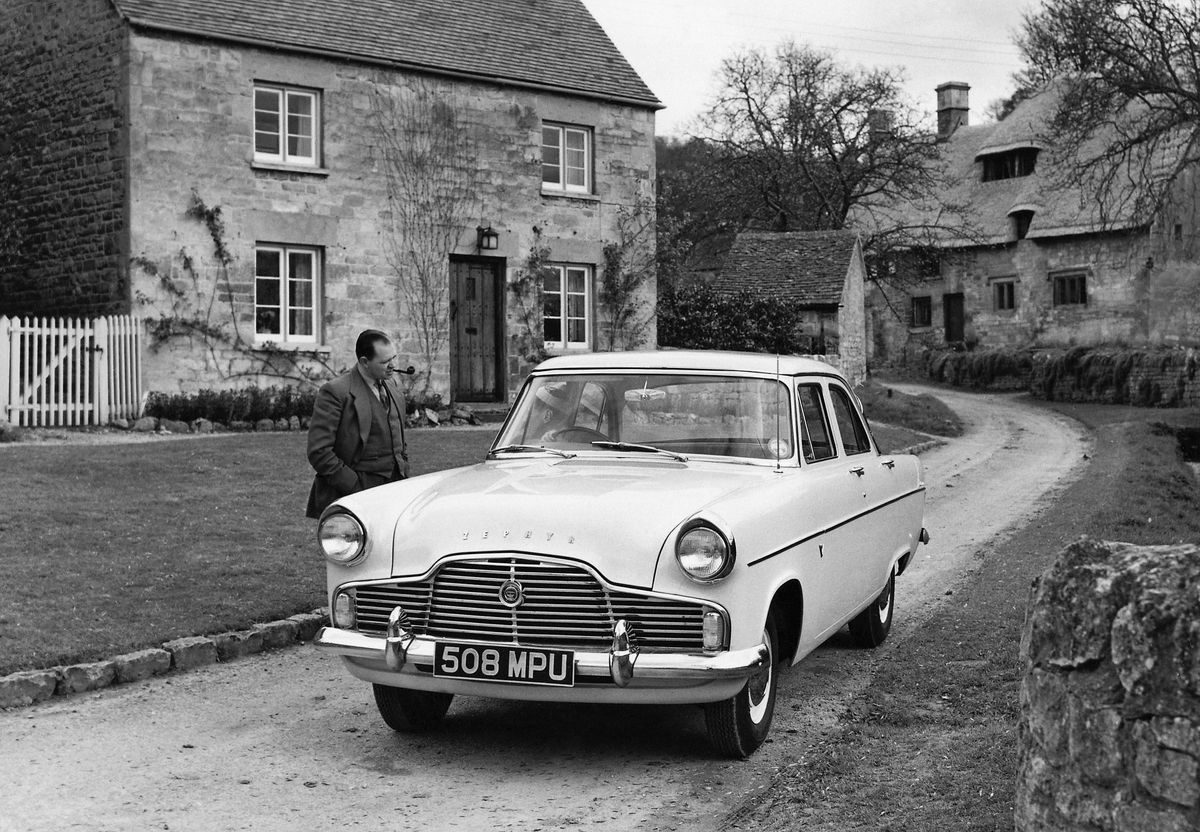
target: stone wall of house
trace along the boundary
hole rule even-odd
[[[943,292],[962,292],[966,313],[980,345],[991,347],[1045,346],[1145,341],[1145,323],[1137,302],[1138,293],[1144,290],[1147,276],[1144,266],[1150,249],[1145,235],[1115,234],[1049,239],[1023,239],[1000,249],[975,249],[945,256],[942,261]],[[1078,269],[1087,272],[1087,304],[1054,306],[1051,273]],[[997,279],[1015,278],[1015,310],[1001,312],[995,309],[994,284]],[[933,297],[935,327],[941,324],[940,297]]]
[[[903,363],[912,350],[945,345],[944,295],[962,293],[968,341],[990,349],[1112,344],[1139,346],[1166,345],[1200,345],[1200,260],[1195,249],[1200,243],[1180,229],[1181,241],[1163,241],[1162,236],[1177,233],[1173,220],[1153,235],[1130,232],[1048,239],[1025,239],[1002,247],[970,249],[943,254],[940,277],[901,291],[872,291],[872,353],[874,365]],[[1054,306],[1052,273],[1080,269],[1087,273],[1087,304]],[[931,326],[918,328],[910,326],[911,295],[931,297]],[[1014,278],[1015,310],[996,310],[994,282]]]
[[[1200,345],[1200,171],[1194,166],[1182,172],[1167,203],[1151,230],[1153,265],[1149,267],[1148,291],[1143,299],[1152,340],[1166,344]]]
[[[155,325],[143,364],[146,389],[172,391],[271,382],[272,373],[325,375],[352,364],[355,335],[373,326],[395,334],[401,360],[424,368],[424,343],[394,266],[395,220],[382,163],[379,94],[388,97],[410,121],[453,118],[456,140],[469,149],[476,168],[430,172],[445,181],[448,219],[430,231],[448,230],[450,255],[489,257],[511,281],[539,234],[556,262],[592,266],[597,282],[603,269],[603,243],[617,239],[619,211],[652,196],[654,114],[651,110],[485,84],[414,77],[374,67],[213,42],[135,34],[131,37],[130,98],[136,121],[132,132],[131,245],[133,292],[138,312]],[[254,341],[254,247],[263,243],[317,247],[323,258],[323,289],[319,298],[320,330],[316,344],[278,349]],[[320,166],[309,170],[257,164],[253,160],[253,85],[259,81],[320,91],[324,132]],[[543,120],[593,127],[596,193],[571,198],[541,189],[541,125]],[[514,394],[524,368],[514,345],[525,326],[506,291],[507,396]],[[432,391],[449,397],[451,365],[443,338],[429,368]],[[226,261],[218,257],[212,229],[195,206],[218,210]],[[499,248],[489,252],[476,251],[476,226],[499,231]],[[604,320],[592,294],[593,348]],[[652,278],[641,288],[642,300],[652,305],[655,289]],[[447,298],[442,295],[437,327],[448,326]],[[448,284],[448,266],[439,290]]]
[[[128,311],[129,296],[124,265],[126,102],[123,92],[125,35],[119,19],[109,0],[5,0],[0,10],[0,315],[52,314],[85,316]]]
[[[1083,539],[1071,545],[1034,585],[1022,645],[1025,668],[1021,693],[1020,756],[1015,816],[1017,832],[1072,830],[1099,832],[1179,832],[1200,828],[1200,593],[1200,547],[1189,545],[1143,547]]]

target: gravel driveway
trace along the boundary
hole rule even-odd
[[[5,831],[53,829],[289,830],[363,826],[372,829],[716,829],[727,810],[767,784],[779,766],[833,729],[837,715],[869,682],[876,662],[919,630],[947,593],[978,566],[976,555],[988,541],[1027,521],[1079,472],[1089,443],[1077,423],[1009,396],[936,391],[971,426],[966,436],[923,454],[929,496],[926,524],[934,538],[897,584],[897,616],[890,641],[875,654],[856,650],[838,636],[783,676],[771,740],[748,762],[715,761],[707,747],[700,708],[566,706],[457,698],[442,733],[420,737],[394,734],[383,725],[371,703],[369,686],[351,679],[337,661],[306,646],[0,714],[0,817]]]

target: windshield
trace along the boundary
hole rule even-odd
[[[710,455],[760,460],[786,459],[792,455],[792,426],[787,386],[775,379],[689,374],[640,373],[616,374],[565,374],[534,377],[524,389],[494,447],[533,446],[572,451],[613,451],[613,442],[647,446],[686,455]]]

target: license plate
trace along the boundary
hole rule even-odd
[[[574,680],[573,652],[564,650],[498,647],[438,642],[435,647],[434,676],[462,678],[496,682],[564,686],[573,686]]]

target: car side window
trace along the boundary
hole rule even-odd
[[[583,387],[574,421],[575,425],[595,430],[607,434],[607,410],[606,403],[607,395],[604,386],[594,382],[588,382]]]
[[[843,446],[847,455],[851,455],[865,453],[871,450],[870,440],[860,417],[847,392],[842,387],[830,385],[830,391],[834,414]]]
[[[800,384],[797,389],[797,397],[799,404],[801,439],[801,451],[806,461],[813,462],[833,458],[836,454],[829,430],[828,422],[822,402],[821,387],[817,384]]]

